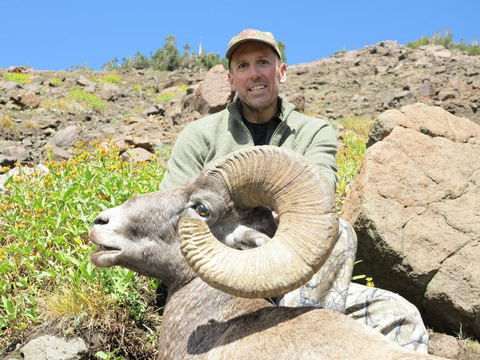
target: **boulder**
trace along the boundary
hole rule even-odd
[[[21,355],[23,359],[30,360],[88,360],[88,350],[84,341],[80,338],[76,338],[69,340],[62,339],[54,336],[42,336],[31,341],[24,346],[21,350]]]
[[[53,146],[63,149],[68,149],[74,146],[76,142],[81,140],[80,134],[81,135],[83,131],[80,127],[75,125],[71,125],[59,131],[50,139],[48,143]]]
[[[202,114],[212,114],[222,110],[233,100],[233,93],[230,89],[228,79],[227,70],[224,69],[222,65],[216,65],[209,70],[205,78],[195,90],[192,103],[193,109]]]
[[[128,161],[135,164],[136,163],[143,162],[152,161],[152,153],[142,148],[135,148],[133,149],[129,149],[125,151],[122,155],[123,162],[124,161]]]
[[[358,236],[358,258],[363,259],[358,271],[373,277],[378,286],[398,293],[414,303],[422,312],[428,324],[440,331],[459,331],[460,327],[468,335],[480,338],[480,126],[467,119],[457,117],[440,108],[415,103],[397,110],[385,111],[371,128],[369,145],[358,174],[344,202],[342,217],[353,224]]]
[[[12,100],[23,108],[27,107],[32,108],[37,108],[40,104],[40,99],[34,92],[26,90],[19,90],[11,93],[10,98]]]

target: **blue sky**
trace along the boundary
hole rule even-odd
[[[307,62],[330,56],[337,51],[358,49],[386,40],[396,40],[403,45],[424,35],[431,36],[438,30],[450,28],[456,42],[480,38],[480,0],[434,1],[411,0],[389,1],[366,0],[362,1],[281,1],[243,0],[239,1],[139,0],[135,1],[87,0],[80,1],[56,0],[0,0],[0,67],[5,68],[14,65],[28,65],[39,70],[60,70],[86,63],[95,70],[116,57],[120,59],[133,55],[138,51],[147,56],[162,46],[166,37],[171,33],[176,37],[180,53],[187,42],[197,52],[201,41],[206,51],[224,55],[229,39],[245,28],[255,28],[273,32],[276,38],[286,44],[286,53],[288,65]]]

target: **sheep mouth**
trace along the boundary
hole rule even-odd
[[[103,245],[96,244],[96,252],[91,253],[89,256],[90,261],[97,267],[101,268],[105,268],[117,265],[118,261],[118,257],[123,251],[119,248],[111,247]]]
[[[97,254],[102,253],[117,253],[121,252],[121,249],[119,248],[111,247],[103,245],[96,244],[96,250],[98,251],[94,252]]]

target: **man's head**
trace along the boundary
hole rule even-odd
[[[259,30],[245,30],[230,41],[226,56],[229,61],[229,72],[228,76],[230,85],[232,91],[236,91],[241,101],[244,114],[249,121],[256,122],[265,122],[275,115],[277,108],[277,102],[280,85],[286,83],[286,66],[281,60],[280,52],[273,36],[271,33],[258,31]],[[255,117],[248,115],[255,115]]]

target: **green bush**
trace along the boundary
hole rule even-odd
[[[7,81],[12,81],[21,84],[25,83],[29,83],[31,82],[30,77],[29,75],[21,73],[8,73],[4,74],[4,80]]]
[[[85,91],[78,87],[73,87],[69,93],[69,98],[81,103],[93,109],[98,112],[103,111],[106,106],[104,101],[95,95]]]
[[[143,337],[154,343],[154,331],[145,331],[146,328],[154,329],[153,318],[159,316],[146,306],[155,296],[156,282],[119,267],[99,270],[93,267],[87,258],[93,248],[88,239],[88,231],[96,215],[101,211],[121,204],[131,197],[158,189],[165,166],[158,161],[156,155],[152,155],[152,161],[135,165],[122,161],[117,148],[109,143],[110,149],[92,143],[93,150],[89,151],[85,145],[78,144],[73,158],[69,161],[53,162],[50,155],[46,163],[49,173],[21,168],[19,174],[7,180],[4,193],[0,198],[0,354],[10,342],[27,334],[35,325],[49,323],[64,323],[70,331],[93,326],[101,331],[118,331],[120,326],[131,328],[133,321],[143,330]],[[152,343],[148,346],[153,354],[154,348]],[[126,331],[133,333],[134,329]]]
[[[122,80],[120,76],[112,74],[108,75],[103,76],[103,81],[102,79],[101,84],[108,83],[117,84],[121,82]]]

